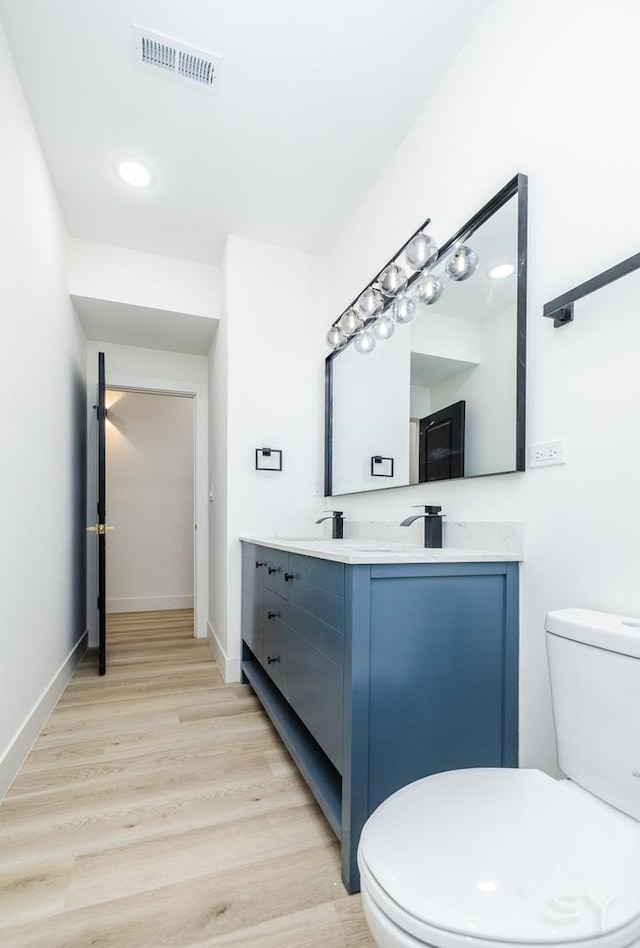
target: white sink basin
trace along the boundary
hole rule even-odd
[[[474,550],[448,547],[438,548],[425,548],[416,544],[407,544],[393,541],[358,539],[304,538],[282,537],[264,538],[242,537],[245,541],[290,552],[311,555],[352,565],[367,564],[461,562],[494,562],[508,560],[514,561],[520,559],[517,555],[487,550]]]
[[[319,538],[310,540],[304,539],[297,540],[291,542],[312,546],[335,549],[342,549],[346,551],[371,552],[414,552],[423,548],[413,544],[405,544],[389,541],[333,539],[329,538]]]

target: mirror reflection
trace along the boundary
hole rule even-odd
[[[349,344],[327,359],[327,493],[332,495],[409,485],[430,481],[524,470],[524,356],[526,233],[526,177],[518,175],[441,249],[438,259],[411,287],[409,321],[400,299],[388,312],[393,323],[391,337],[379,341],[371,351]]]

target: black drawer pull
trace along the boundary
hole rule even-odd
[[[292,574],[286,573],[285,572],[284,577],[285,582],[289,582],[289,581],[294,579],[294,575]]]
[[[276,618],[280,618],[279,613],[270,611],[269,610],[266,617],[270,620]]]
[[[280,568],[272,567],[268,567],[268,571],[269,575],[280,571]]]
[[[267,660],[268,664],[277,663],[279,663],[281,660],[280,656],[277,656],[273,657],[267,656]]]
[[[256,568],[259,568],[266,564],[265,563],[257,561],[255,563]]]

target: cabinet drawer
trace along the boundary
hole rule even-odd
[[[287,552],[270,549],[264,549],[265,554],[264,559],[265,564],[261,569],[264,585],[285,598],[288,596],[288,588],[289,584],[284,577],[289,575],[289,555]]]
[[[269,590],[265,590],[263,606],[263,642],[261,659],[264,668],[282,693],[287,697],[287,669],[288,665],[287,656],[290,632],[286,625],[288,604],[281,596]]]
[[[341,669],[294,631],[289,629],[287,665],[288,698],[293,708],[337,770],[342,773],[343,725],[343,673]]]
[[[242,638],[257,658],[262,662],[262,656],[264,632],[264,614],[261,589],[253,596],[243,593],[241,609],[241,630]]]
[[[266,571],[265,561],[266,561],[265,553],[266,551],[256,546],[243,546],[242,574],[242,585],[243,593],[253,595],[258,591],[262,591],[263,581],[263,575]]]
[[[294,554],[290,554],[289,567],[288,597],[291,603],[310,615],[316,617],[324,623],[342,632],[344,628],[344,564],[337,563]]]
[[[290,571],[300,582],[320,589],[339,597],[343,598],[345,582],[344,564],[291,553],[289,561]]]

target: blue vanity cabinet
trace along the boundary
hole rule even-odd
[[[339,770],[342,765],[344,583],[344,565],[246,544],[243,548],[242,636],[249,660],[255,663],[244,673],[249,680],[257,666],[268,675],[334,767]]]
[[[502,562],[351,565],[244,543],[243,632],[243,671],[270,716],[342,844],[343,882],[350,893],[360,888],[355,855],[362,825],[375,808],[394,791],[416,779],[441,771],[469,767],[517,766],[518,563]],[[278,619],[263,619],[262,656],[252,647],[260,638],[250,621],[261,619],[255,604],[263,596],[263,607],[275,594],[284,605]],[[268,664],[274,634],[281,661]],[[262,559],[272,564],[272,574],[249,566]],[[282,596],[271,588],[280,581]]]

